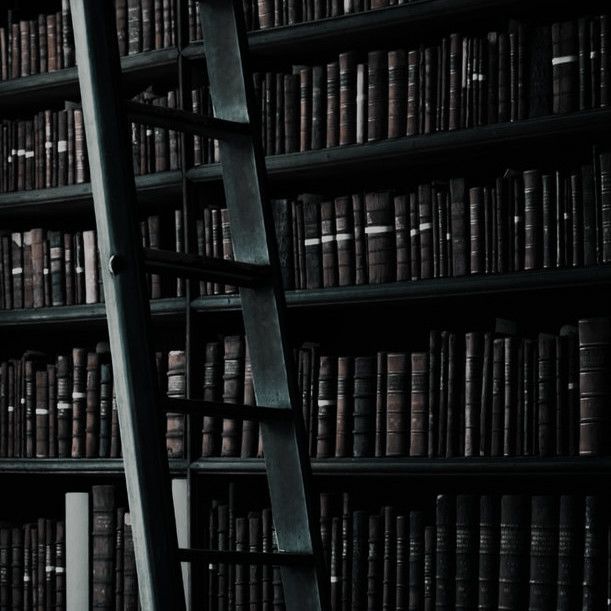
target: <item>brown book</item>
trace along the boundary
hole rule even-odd
[[[375,416],[375,431],[374,454],[377,458],[385,455],[386,428],[386,408],[387,356],[386,352],[377,352],[376,377],[376,393]]]
[[[420,112],[425,110],[420,107],[419,101],[420,97],[419,58],[419,51],[417,49],[408,51],[407,60],[407,99],[406,122],[406,134],[409,136],[420,133],[419,125],[420,123]]]
[[[311,149],[312,123],[312,69],[309,67],[304,67],[299,71],[300,93],[300,139],[299,150],[303,152]]]
[[[368,84],[367,141],[373,141],[383,139],[387,137],[388,133],[388,96],[389,92],[388,75],[389,70],[388,63],[388,55],[386,51],[376,50],[368,53]]]
[[[410,437],[410,456],[426,456],[428,447],[428,363],[428,353],[411,353],[411,414]]]
[[[365,231],[367,239],[368,277],[370,283],[376,284],[394,281],[396,277],[396,248],[394,228],[394,206],[392,197],[389,192],[365,193],[366,224]]]
[[[112,430],[113,392],[113,388],[112,367],[110,361],[110,354],[108,350],[101,351],[99,345],[96,350],[99,356],[100,364],[99,409],[99,458],[110,458],[110,453]]]
[[[407,195],[395,195],[394,200],[395,234],[396,246],[396,280],[399,281],[409,280],[411,276],[410,246],[410,224]]]
[[[224,362],[223,385],[223,402],[228,403],[239,404],[243,403],[244,359],[244,338],[240,336],[226,336],[224,340]],[[240,420],[224,419],[222,433],[221,456],[239,456],[242,428]]]
[[[337,250],[338,282],[338,286],[349,286],[355,284],[355,257],[354,250],[355,246],[354,227],[354,221],[351,196],[341,196],[336,198],[334,202],[335,210],[335,241]]]
[[[210,401],[216,402],[221,401],[222,395],[223,354],[220,342],[207,342],[205,349],[204,377],[203,400]],[[203,424],[202,456],[215,456],[220,453],[221,431],[221,419],[215,417],[205,416]]]
[[[335,426],[337,418],[337,380],[338,376],[337,365],[337,359],[333,357],[321,355],[319,361],[318,390],[317,404],[318,410],[317,444],[316,449],[316,458],[327,458],[334,455]]]
[[[367,249],[365,242],[365,237],[364,226],[365,226],[363,197],[362,194],[352,194],[352,200],[354,227],[355,249],[355,282],[357,285],[366,284],[368,280]]]
[[[184,351],[169,351],[167,359],[167,396],[170,398],[184,398],[186,395],[186,359]],[[167,418],[166,446],[169,458],[180,458],[184,456],[184,446],[185,418],[183,414],[168,413]]]
[[[240,456],[243,458],[256,457],[257,453],[259,437],[259,426],[257,420],[244,420],[243,423]],[[243,401],[244,405],[256,406],[253,381],[252,368],[248,346],[246,343],[245,352],[244,377],[244,397]]]
[[[339,81],[340,85],[339,90],[339,145],[353,144],[356,140],[356,51],[350,51],[339,54]]]
[[[326,148],[338,146],[339,142],[339,122],[340,94],[339,96],[340,84],[339,66],[338,62],[332,62],[327,64],[326,71],[326,93],[327,97],[326,110]]]
[[[607,318],[593,318],[579,320],[579,372],[580,418],[579,451],[580,455],[603,455],[608,452],[609,420],[607,405],[610,392],[608,371],[611,364],[611,326]]]
[[[579,108],[579,71],[577,30],[575,22],[571,21],[553,23],[551,28],[552,42],[552,67],[553,89],[553,114],[571,112]]]
[[[56,360],[57,392],[57,432],[58,438],[57,457],[62,458],[71,456],[72,406],[72,373],[71,360],[66,355],[58,355]]]
[[[386,456],[404,456],[408,454],[409,425],[409,411],[407,403],[407,381],[408,371],[406,353],[389,353],[387,357],[386,418]]]
[[[85,349],[79,348],[74,348],[72,354],[72,366],[73,370],[72,385],[72,448],[71,454],[72,458],[83,458],[85,454],[86,404],[86,375],[87,353]]]
[[[341,356],[337,358],[337,398],[336,403],[337,415],[335,445],[335,457],[348,457],[352,456],[352,421],[353,407],[352,403],[353,373],[353,360],[351,357]]]
[[[484,337],[482,333],[473,332],[466,334],[465,379],[465,456],[477,456],[479,452],[480,412],[482,385]]]
[[[35,454],[37,458],[44,458],[49,456],[49,417],[48,394],[48,374],[46,369],[36,371],[35,376],[36,400],[35,414],[36,430],[36,450]]]
[[[406,132],[406,128],[407,106],[406,101],[407,79],[407,68],[406,55],[403,49],[388,51],[388,137],[391,138],[403,136]]]
[[[87,356],[86,383],[86,423],[85,454],[87,458],[97,458],[99,454],[100,420],[99,367],[99,361],[98,354],[94,352],[89,352]]]
[[[336,237],[337,232],[336,227],[335,210],[333,201],[323,201],[320,205],[320,221],[321,243],[322,275],[322,287],[331,287],[338,286],[338,255]]]
[[[114,563],[116,530],[115,521],[116,517],[115,494],[115,488],[111,485],[92,486],[92,602],[93,608],[110,609],[114,608]]]
[[[353,395],[354,401],[353,453],[353,457],[365,457],[374,455],[375,425],[375,406],[376,374],[375,370],[376,362],[373,357],[356,357],[354,363],[354,391]]]

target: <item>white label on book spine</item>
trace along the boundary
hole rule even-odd
[[[48,275],[49,273],[49,269],[47,268],[43,268],[43,275]]]
[[[45,144],[45,149],[52,149],[53,147],[53,142],[49,141],[46,141]]]
[[[57,407],[58,411],[63,411],[71,408],[72,406],[72,404],[71,403],[63,402],[58,402]]]
[[[34,156],[34,151],[30,150],[27,150],[25,154],[26,159],[33,158]]]
[[[18,154],[19,157],[25,156],[25,149],[19,149],[17,154]]]
[[[420,232],[427,231],[425,230],[430,230],[432,227],[432,223],[428,222],[424,223],[420,223],[419,228]]]
[[[14,406],[8,406],[7,410],[8,410],[9,413],[14,412],[15,409]]]
[[[388,225],[375,225],[373,226],[369,226],[365,228],[365,235],[388,233],[394,231],[394,226]]]
[[[60,247],[52,247],[50,250],[50,257],[53,259],[57,259],[61,258],[62,252],[62,248]]]
[[[15,275],[22,274],[23,272],[23,268],[21,267],[16,267],[12,268],[12,274]]]
[[[320,238],[308,238],[304,240],[304,244],[306,247],[309,246],[318,245],[322,242]]]
[[[36,408],[35,412],[37,416],[38,415],[48,415],[49,411],[48,409],[44,408]]]
[[[63,574],[64,572],[64,567],[62,566],[57,566],[59,567],[55,567],[55,572],[58,573]]]
[[[579,56],[575,55],[568,55],[564,56],[552,57],[552,65],[559,65],[567,63],[571,63],[577,61]]]
[[[317,404],[318,404],[319,407],[324,407],[334,405],[336,404],[336,401],[330,400],[318,400]]]
[[[413,237],[419,234],[419,229],[415,228],[412,228],[410,231],[410,236]]]
[[[335,236],[333,235],[324,235],[326,236],[322,236],[321,241],[323,243],[327,243],[332,242],[335,240]]]
[[[68,144],[66,140],[59,140],[57,146],[58,153],[62,153],[67,151],[68,145]]]
[[[348,233],[340,233],[335,235],[335,238],[337,242],[342,241],[351,240],[355,237],[352,234]]]
[[[76,273],[82,273],[84,272],[84,268],[80,266],[76,266],[75,269]]]
[[[55,568],[56,567],[47,565],[45,568],[46,572],[49,573],[55,571]]]
[[[72,398],[75,399],[82,399],[86,398],[86,393],[80,392],[73,392],[72,394]]]

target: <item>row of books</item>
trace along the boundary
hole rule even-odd
[[[581,319],[578,326],[565,325],[557,335],[542,333],[535,337],[519,337],[507,322],[504,330],[462,334],[449,331],[430,331],[428,343],[417,352],[388,350],[369,356],[326,354],[317,344],[305,344],[297,352],[299,390],[312,458],[428,456],[432,457],[605,455],[609,453],[609,420],[605,406],[610,393],[607,381],[611,362],[611,326],[608,318]],[[101,341],[93,352],[80,348],[54,358],[33,351],[0,364],[0,457],[45,457],[100,458],[120,456],[120,441],[108,346]],[[235,335],[205,343],[202,396],[207,401],[255,405],[252,370],[244,337]],[[202,457],[262,457],[263,447],[257,422],[207,417],[203,418]],[[185,397],[185,352],[180,350],[156,354],[159,388],[170,397]],[[185,418],[179,414],[167,415],[167,447],[169,457],[184,457]]]
[[[508,324],[503,332],[472,332],[464,335],[449,331],[430,331],[428,345],[415,352],[382,351],[370,356],[325,354],[318,344],[306,344],[298,350],[298,380],[311,457],[321,458],[338,457],[428,456],[437,457],[608,454],[609,421],[604,403],[609,397],[607,378],[611,365],[611,327],[607,318],[580,319],[579,326],[564,326],[557,335],[542,332],[536,337],[518,337]],[[208,342],[205,347],[204,400],[254,404],[251,370],[242,336],[226,336],[222,342]],[[239,456],[243,458],[263,455],[256,424],[208,417],[204,419],[202,456]]]
[[[242,0],[247,29],[254,30],[289,25],[348,14],[377,9],[392,6],[411,3],[415,0],[271,0]],[[190,40],[201,40],[202,36],[201,25],[199,19],[199,7],[196,0],[189,0],[189,26]]]
[[[23,7],[7,10],[5,23],[0,28],[0,80],[7,80],[69,68],[75,65],[75,49],[69,0],[60,0],[57,12],[36,13]],[[175,0],[115,0],[117,30],[120,56],[175,46],[177,41]]]
[[[7,609],[29,611],[36,609],[62,610],[66,608],[65,521],[46,518],[39,518],[34,521],[23,523],[0,522],[0,608]]]
[[[415,609],[529,609],[540,611],[606,608],[609,577],[607,560],[609,523],[606,500],[599,496],[506,494],[502,495],[442,494],[424,508],[399,504],[362,508],[349,493],[337,494],[323,493],[320,498],[320,530],[330,583],[331,609],[335,611],[369,611]],[[268,509],[250,511],[215,498],[210,504],[207,537],[213,549],[269,551],[271,528]],[[262,600],[280,599],[272,570],[267,567],[214,565],[209,566],[209,607],[217,601],[225,608],[258,608]]]

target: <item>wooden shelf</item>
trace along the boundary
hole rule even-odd
[[[600,135],[611,131],[611,109],[599,109],[488,126],[412,137],[404,137],[363,144],[265,157],[269,178],[277,190],[289,183],[293,189],[300,187],[311,189],[313,180],[348,178],[357,176],[360,181],[379,176],[381,172],[396,170],[403,172],[408,168],[430,163],[441,164],[452,160],[468,158],[485,150],[487,154],[499,153],[511,146],[548,142],[553,143],[559,138],[574,135]],[[91,187],[89,183],[77,185],[0,194],[0,219],[17,215],[34,215],[79,212],[91,207]],[[178,196],[181,188],[181,171],[168,171],[135,177],[140,202],[159,202],[163,205],[171,205],[173,196]],[[219,183],[222,179],[221,164],[206,164],[187,171],[188,178],[197,183]]]
[[[123,459],[84,459],[34,458],[24,459],[0,459],[0,475],[24,474],[33,475],[103,475],[123,477]],[[187,460],[171,459],[169,463],[171,475],[185,475],[187,468]]]
[[[313,474],[319,476],[336,476],[345,477],[354,476],[383,477],[387,476],[424,477],[448,477],[487,478],[494,475],[502,477],[549,477],[586,476],[590,477],[611,475],[611,457],[501,457],[487,458],[477,457],[467,458],[463,457],[446,459],[442,458],[419,458],[404,458],[328,459],[311,459]],[[189,469],[194,473],[205,475],[240,475],[265,474],[263,459],[213,458],[203,458],[190,464]]]
[[[461,298],[508,293],[530,293],[534,291],[565,290],[611,285],[611,263],[591,267],[532,271],[504,274],[471,276],[399,282],[377,285],[373,284],[310,290],[290,291],[285,292],[287,305],[291,310],[325,308],[340,306],[398,303],[453,297]],[[104,303],[83,305],[49,307],[37,309],[0,310],[0,327],[56,326],[79,323],[102,323],[105,319]],[[233,312],[241,310],[239,295],[219,295],[196,298],[192,303],[194,309],[201,313],[214,313]],[[151,313],[155,321],[181,319],[185,311],[185,298],[168,298],[151,301]]]

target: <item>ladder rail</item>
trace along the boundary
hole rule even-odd
[[[273,517],[279,551],[313,553],[315,561],[313,565],[297,567],[282,566],[281,570],[286,606],[291,611],[321,611],[329,608],[320,534],[311,505],[311,469],[305,442],[305,428],[298,400],[290,349],[286,338],[284,315],[286,310],[272,216],[266,194],[264,158],[261,144],[258,117],[248,115],[257,108],[249,70],[245,63],[247,55],[246,27],[239,0],[200,0],[199,5],[207,69],[215,119],[251,123],[252,138],[248,140],[219,141],[226,200],[231,221],[233,250],[236,260],[255,264],[270,265],[274,282],[255,288],[240,288],[244,325],[249,344],[255,392],[257,403],[268,407],[293,408],[292,421],[261,421],[261,426]]]
[[[113,4],[105,0],[70,0],[82,103],[88,149],[103,285],[117,400],[121,407],[118,412],[123,451],[124,468],[131,515],[141,606],[148,611],[185,610],[185,603],[178,554],[178,544],[170,488],[170,477],[161,419],[154,416],[160,412],[153,357],[149,339],[150,307],[146,292],[142,252],[139,248],[140,239],[136,231],[136,192],[128,136],[127,121],[120,92],[120,66]]]

